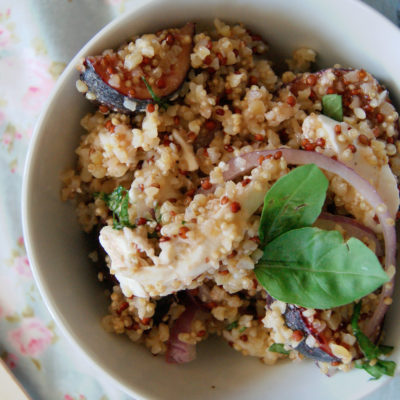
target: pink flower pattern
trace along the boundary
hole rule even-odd
[[[14,348],[18,350],[22,355],[34,357],[38,356],[44,352],[51,343],[54,334],[44,325],[42,321],[36,318],[26,318],[22,323],[20,327],[9,332],[9,339]]]
[[[19,275],[29,278],[32,278],[32,274],[28,258],[25,254],[24,256],[20,256],[15,259],[14,264],[15,268]]]
[[[5,26],[1,25],[0,26],[0,48],[4,48],[8,46],[10,44],[11,40],[11,33]]]
[[[42,37],[45,30],[40,25],[42,19],[34,17],[33,12],[39,2],[24,0],[1,0],[0,6],[0,155],[3,165],[9,167],[0,169],[0,181],[4,183],[0,187],[0,220],[2,224],[0,247],[0,355],[16,375],[22,384],[31,383],[30,388],[34,387],[44,400],[62,399],[67,400],[106,399],[121,400],[127,398],[115,391],[111,398],[104,395],[110,389],[93,374],[70,349],[65,340],[59,336],[32,280],[32,272],[24,247],[24,239],[14,217],[18,212],[18,206],[21,192],[22,172],[28,144],[38,117],[55,84],[55,80],[51,72],[55,62],[67,62],[67,59],[53,58],[50,48],[46,48],[46,44],[55,38]],[[103,0],[98,6],[113,8],[117,13],[123,10],[130,0]],[[63,6],[73,8],[76,13],[82,12],[80,2],[63,0],[53,0]]]
[[[16,355],[12,353],[7,353],[7,354],[4,359],[5,362],[10,369],[14,369],[17,365],[18,359],[17,355]]]

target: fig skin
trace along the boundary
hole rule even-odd
[[[104,56],[90,56],[85,58],[81,72],[80,79],[88,86],[88,91],[93,95],[89,100],[99,105],[105,106],[110,110],[117,112],[128,114],[145,111],[148,104],[155,102],[142,77],[149,80],[141,65],[135,67],[131,72],[122,67],[113,67],[117,59],[116,53],[111,53]],[[178,62],[171,66],[170,70],[162,75],[163,83],[162,87],[150,86],[154,93],[161,101],[167,101],[175,97],[180,88],[186,79],[190,66],[190,55],[192,50],[195,27],[195,23],[188,23],[179,30],[176,29],[166,30],[166,32],[173,32],[175,42],[180,42],[182,50],[178,57]],[[114,87],[109,84],[110,75],[108,71],[109,68],[126,76],[137,77],[141,78],[135,87],[128,87],[124,85],[124,81],[122,81],[119,87]]]
[[[148,104],[152,102],[152,100],[146,100],[136,101],[122,94],[104,82],[96,72],[91,62],[87,59],[85,62],[85,70],[81,73],[80,78],[88,87],[90,92],[96,96],[96,99],[91,101],[99,105],[105,106],[110,110],[126,114],[137,112],[145,111]],[[125,106],[127,99],[131,102],[135,102],[136,106],[135,110],[133,111]]]
[[[301,315],[299,308],[293,305],[287,305],[284,315],[287,326],[294,331],[298,330],[302,332],[304,336],[303,340],[294,348],[308,358],[312,359],[316,361],[325,362],[340,362],[341,360],[324,350],[320,347],[311,347],[306,344],[306,340],[309,335],[313,336],[316,341],[319,342],[318,340],[312,333],[305,323]]]

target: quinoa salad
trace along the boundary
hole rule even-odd
[[[399,206],[398,177],[400,172],[398,115],[384,86],[361,66],[334,66],[320,70],[316,68],[317,52],[308,48],[297,48],[283,68],[269,58],[267,40],[240,24],[229,25],[216,18],[210,30],[201,30],[193,23],[131,38],[116,49],[106,49],[102,54],[85,57],[78,67],[77,90],[93,103],[93,111],[82,117],[81,124],[85,131],[76,150],[77,166],[62,173],[62,199],[75,203],[80,227],[98,243],[89,256],[98,269],[97,278],[104,283],[111,304],[101,323],[106,330],[146,346],[153,355],[165,355],[167,363],[185,363],[196,359],[196,344],[217,334],[233,349],[271,365],[283,359],[294,361],[313,359],[324,374],[362,368],[374,378],[394,374],[396,364],[390,360],[391,347],[384,344],[383,318],[392,301],[396,254],[395,224]]]

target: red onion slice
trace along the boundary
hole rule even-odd
[[[196,345],[183,342],[179,339],[179,333],[190,333],[192,323],[198,313],[201,309],[191,298],[185,303],[186,309],[175,322],[171,330],[166,355],[166,360],[168,363],[179,364],[190,362],[196,358]]]
[[[349,236],[354,237],[362,241],[364,238],[368,238],[372,242],[375,244],[375,252],[377,256],[382,256],[384,253],[381,244],[373,230],[369,228],[355,220],[355,219],[340,215],[334,215],[326,212],[322,212],[318,218],[314,225],[322,229],[331,230],[335,229],[335,225],[339,225],[347,232]]]
[[[265,156],[273,155],[279,151],[289,164],[301,165],[313,163],[322,169],[338,175],[352,186],[370,205],[375,211],[381,226],[385,244],[385,272],[395,268],[396,254],[396,234],[394,225],[394,221],[389,214],[386,206],[374,187],[366,180],[360,176],[352,169],[341,162],[337,161],[318,153],[286,148],[278,148],[280,149],[258,151],[247,153],[232,159],[227,163],[228,167],[224,174],[224,178],[226,181],[234,179],[249,172],[252,169],[259,166],[259,160],[261,156]],[[383,286],[379,299],[379,303],[373,314],[364,327],[364,332],[371,340],[376,339],[385,314],[388,307],[385,303],[385,298],[392,296],[394,288],[394,275],[389,282]]]

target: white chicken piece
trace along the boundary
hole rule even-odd
[[[219,269],[219,261],[230,254],[243,239],[250,226],[249,219],[262,203],[265,195],[272,182],[288,172],[284,159],[278,161],[272,160],[253,170],[251,176],[251,182],[245,186],[240,183],[228,182],[217,189],[215,194],[198,194],[186,209],[182,220],[191,221],[195,218],[196,222],[184,224],[189,229],[182,238],[177,231],[176,223],[167,224],[162,227],[161,234],[169,240],[159,242],[160,254],[156,255],[154,242],[147,238],[146,229],[142,226],[132,229],[115,230],[110,226],[104,227],[100,233],[100,241],[111,260],[111,272],[119,280],[123,293],[128,297],[132,295],[143,297],[165,296],[179,290],[198,287],[204,278],[212,274]]]
[[[362,145],[358,139],[360,133],[348,124],[344,122],[340,123],[326,116],[321,115],[312,114],[304,119],[302,128],[304,137],[315,143],[320,138],[325,139],[325,145],[321,153],[331,157],[335,155],[339,161],[341,161],[355,171],[374,186],[388,208],[389,213],[394,219],[398,210],[399,204],[399,192],[397,186],[397,180],[390,168],[387,157],[375,157],[373,150],[370,146]],[[354,137],[350,144],[354,146],[355,152],[352,151],[349,158],[349,141],[340,141],[340,136],[334,130],[338,124],[342,132],[346,133],[351,131],[351,137]]]

